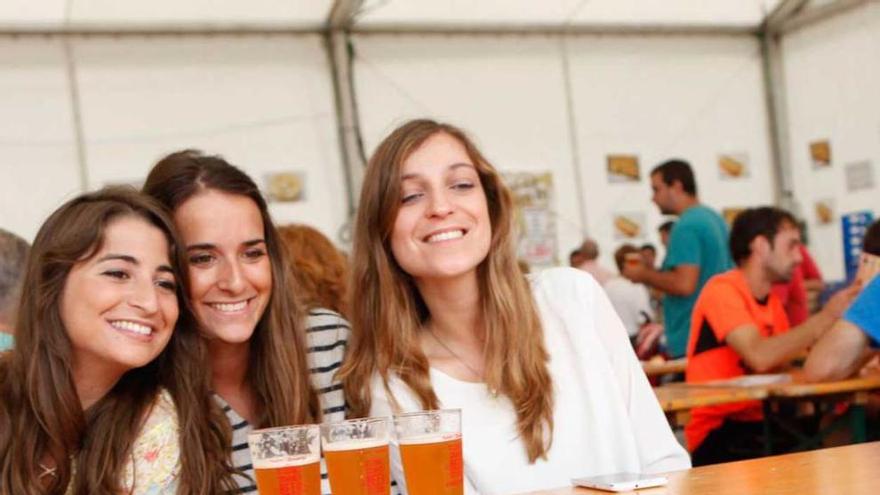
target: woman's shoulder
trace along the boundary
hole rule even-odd
[[[338,313],[325,308],[313,308],[309,310],[306,319],[306,334],[310,352],[324,350],[328,350],[326,346],[340,347],[344,347],[349,339],[350,331],[350,325],[346,319]]]
[[[144,421],[143,425],[132,447],[131,463],[127,472],[128,484],[132,489],[132,493],[145,494],[164,493],[176,487],[180,463],[179,426],[176,407],[170,394],[164,388],[158,394]]]
[[[545,269],[530,276],[533,292],[548,294],[553,301],[565,300],[575,297],[583,301],[584,296],[592,297],[595,292],[602,289],[592,276],[585,271],[569,267],[555,267]]]

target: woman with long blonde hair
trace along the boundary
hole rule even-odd
[[[521,492],[569,484],[572,477],[622,472],[660,472],[690,467],[687,454],[676,441],[629,344],[625,329],[598,284],[584,272],[565,268],[545,270],[529,281],[520,274],[515,256],[512,197],[500,177],[464,132],[451,125],[416,119],[396,128],[378,147],[369,162],[361,194],[354,241],[350,348],[341,372],[351,417],[372,416],[439,408],[460,408],[462,413],[466,492],[487,494]],[[399,462],[395,462],[395,479],[402,484]]]

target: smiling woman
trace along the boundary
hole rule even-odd
[[[493,494],[523,492],[568,484],[572,478],[618,472],[659,472],[689,467],[688,456],[674,438],[627,339],[627,333],[598,284],[584,272],[570,269],[548,269],[527,282],[516,264],[512,197],[498,174],[463,131],[451,125],[417,119],[397,128],[378,146],[366,169],[354,235],[351,349],[341,371],[351,416],[377,416],[439,408],[461,408],[465,493]],[[404,479],[399,458],[392,471],[400,486]]]
[[[188,270],[192,283],[189,291],[202,335],[210,351],[201,372],[209,371],[216,402],[227,417],[217,426],[231,433],[232,438],[224,450],[237,469],[236,478],[241,493],[255,492],[254,472],[246,438],[250,429],[343,420],[345,410],[341,387],[334,377],[347,343],[348,325],[338,314],[324,310],[306,315],[301,310],[290,281],[284,252],[264,199],[252,179],[219,156],[208,156],[193,150],[170,154],[153,167],[143,189],[171,210],[185,246]],[[324,475],[323,494],[331,491]]]
[[[212,430],[203,415],[208,398],[206,380],[175,375],[194,366],[200,353],[200,342],[194,330],[175,329],[178,322],[192,319],[181,290],[186,287],[186,276],[179,271],[177,245],[171,222],[158,204],[132,190],[109,189],[77,197],[52,214],[37,235],[28,261],[17,325],[19,338],[14,349],[0,364],[0,494],[43,493],[214,493],[232,485],[222,458],[211,454],[224,440],[220,430]],[[181,431],[179,424],[193,425]]]

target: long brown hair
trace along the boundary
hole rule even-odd
[[[395,261],[390,246],[390,236],[399,208],[402,163],[430,137],[438,133],[449,134],[461,143],[475,166],[486,196],[492,229],[490,252],[478,267],[480,302],[486,327],[485,377],[486,385],[509,397],[517,414],[517,427],[531,462],[544,457],[552,441],[553,415],[552,381],[547,367],[548,357],[543,340],[543,331],[527,281],[520,274],[515,253],[511,194],[497,173],[463,131],[453,126],[428,120],[413,120],[394,130],[379,146],[369,161],[364,180],[355,227],[352,269],[352,334],[346,360],[340,372],[352,417],[368,415],[371,406],[370,379],[378,372],[388,390],[389,373],[394,372],[411,388],[425,409],[438,408],[439,402],[430,382],[428,360],[420,348],[418,335],[429,314],[413,280]]]
[[[345,255],[335,247],[331,241],[315,228],[300,224],[292,224],[279,227],[278,232],[290,261],[291,277],[295,284],[297,296],[304,306],[310,309],[317,308],[324,308],[332,310],[344,316],[348,314],[348,296],[347,292],[348,270],[348,261]]]
[[[255,428],[320,422],[321,410],[317,394],[311,387],[307,358],[303,315],[291,289],[285,255],[265,201],[253,180],[242,171],[219,156],[209,156],[195,150],[185,150],[168,155],[159,161],[148,175],[143,190],[173,212],[185,201],[209,189],[247,197],[254,201],[260,212],[264,226],[264,235],[272,273],[272,291],[269,302],[250,340],[250,364],[246,378],[254,393],[257,416]]]
[[[120,493],[123,468],[145,417],[163,387],[172,395],[178,413],[181,471],[178,493],[212,494],[235,486],[227,461],[215,454],[226,439],[205,416],[209,398],[207,381],[197,364],[203,350],[186,298],[187,277],[180,265],[181,253],[170,218],[157,203],[131,189],[115,188],[82,195],[64,204],[47,219],[36,236],[27,264],[18,314],[15,350],[5,355],[0,365],[0,495],[11,495],[65,492],[69,485],[74,493]],[[72,348],[60,315],[60,299],[68,275],[74,265],[93,256],[100,249],[106,227],[114,219],[124,216],[140,217],[163,232],[169,244],[169,255],[178,283],[179,317],[170,341],[158,357],[145,366],[127,371],[107,394],[87,410],[82,411],[71,374]],[[48,454],[57,465],[57,475],[44,487],[39,477],[41,459]],[[76,462],[76,474],[72,469],[70,459]]]

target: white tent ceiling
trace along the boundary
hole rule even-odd
[[[364,29],[384,27],[454,26],[476,28],[487,26],[584,26],[629,25],[674,26],[678,25],[752,28],[758,25],[782,0],[444,0],[364,0],[355,25]],[[334,4],[333,0],[172,0],[154,0],[147,2],[128,0],[3,0],[0,4],[0,30],[79,28],[97,26],[106,29],[155,28],[241,26],[274,28],[317,29],[323,27]]]

